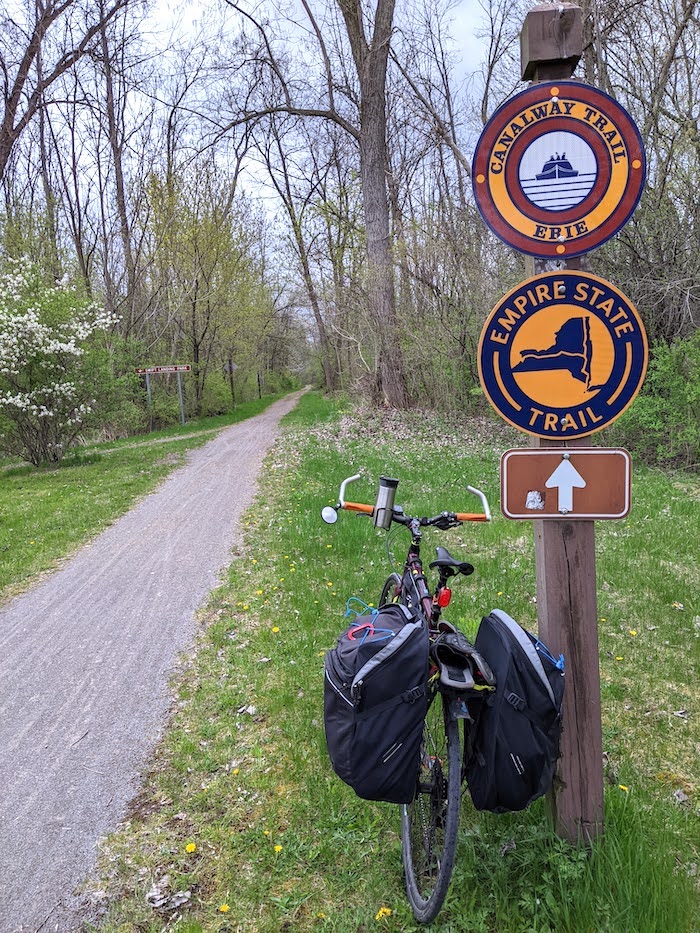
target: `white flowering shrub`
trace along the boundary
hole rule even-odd
[[[98,343],[98,336],[112,328],[115,320],[103,310],[83,300],[64,282],[50,288],[44,283],[37,269],[26,262],[13,262],[10,271],[0,275],[0,449],[35,464],[59,461],[74,440],[95,405],[105,375],[105,348]]]

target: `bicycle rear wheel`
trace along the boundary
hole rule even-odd
[[[402,806],[402,852],[407,895],[415,917],[420,923],[429,923],[434,920],[442,906],[449,886],[455,859],[461,795],[461,760],[458,722],[450,719],[447,699],[437,691],[429,707],[423,732],[420,770],[416,795],[412,803]]]

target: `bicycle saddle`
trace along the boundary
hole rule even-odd
[[[456,560],[449,553],[446,548],[439,546],[436,548],[437,558],[429,564],[430,569],[439,568],[444,572],[447,577],[453,576],[460,573],[466,576],[474,573],[474,568],[469,562]]]

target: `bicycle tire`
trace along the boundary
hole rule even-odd
[[[421,748],[421,762],[416,795],[412,803],[402,806],[402,853],[407,896],[416,920],[421,923],[430,923],[435,919],[443,904],[449,887],[455,860],[461,800],[461,768],[460,735],[458,722],[450,718],[446,698],[437,691],[429,707],[424,727]]]
[[[389,575],[383,586],[379,603],[379,607],[383,606],[386,602],[391,602],[400,601],[400,595],[397,594],[401,587],[401,578],[398,573],[394,572]]]

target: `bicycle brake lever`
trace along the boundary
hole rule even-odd
[[[457,527],[462,523],[449,513],[444,513],[433,525],[440,530],[448,530],[452,528]]]

